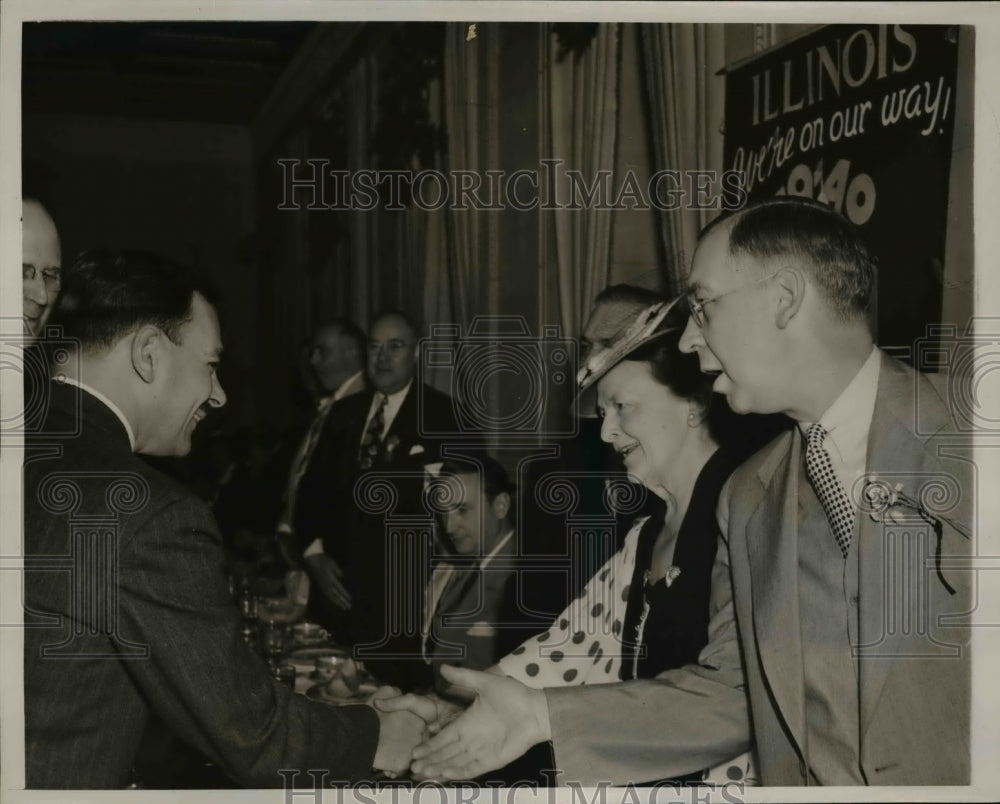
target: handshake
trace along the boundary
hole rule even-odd
[[[495,668],[482,672],[443,665],[441,675],[450,685],[449,692],[459,703],[435,695],[403,694],[391,687],[381,687],[369,701],[379,714],[381,732],[373,766],[393,778],[408,771],[415,780],[450,780],[471,779],[504,766],[521,755],[535,744],[550,739],[547,705],[543,691],[530,688],[501,674]]]

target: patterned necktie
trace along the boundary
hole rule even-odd
[[[817,423],[810,426],[807,432],[806,473],[816,492],[832,528],[838,545],[843,556],[847,557],[854,530],[854,509],[835,471],[830,457],[823,445],[827,433],[821,425]]]
[[[366,429],[362,439],[359,454],[359,460],[360,468],[365,471],[371,469],[380,448],[385,421],[385,409],[388,397],[384,394],[379,394],[380,400],[373,416]]]

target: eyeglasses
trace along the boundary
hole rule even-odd
[[[48,286],[61,285],[61,270],[56,267],[43,268],[41,272],[44,281]],[[35,266],[31,264],[23,264],[22,269],[22,278],[25,280],[34,281],[38,272]]]
[[[780,271],[774,271],[773,273],[747,284],[731,289],[712,298],[701,301],[697,300],[693,291],[689,291],[686,295],[686,299],[691,317],[699,328],[704,328],[706,321],[704,310],[705,306],[737,292],[757,285],[767,281],[774,277]]]

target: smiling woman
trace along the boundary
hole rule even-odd
[[[709,601],[712,568],[718,544],[715,511],[722,486],[739,461],[730,451],[721,449],[713,430],[711,378],[701,373],[696,356],[679,352],[678,343],[688,312],[676,303],[655,305],[641,312],[605,350],[593,355],[581,377],[581,397],[596,394],[598,410],[602,418],[601,438],[615,448],[632,480],[643,484],[664,501],[664,512],[636,520],[621,549],[593,577],[582,594],[554,621],[549,630],[527,641],[498,663],[497,670],[533,688],[606,683],[637,678],[651,678],[666,670],[695,662],[708,639]],[[714,780],[752,779],[748,754],[731,760],[722,755],[719,769],[690,768],[690,773],[671,781],[690,784],[706,778]]]

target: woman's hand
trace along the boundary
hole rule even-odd
[[[414,751],[411,769],[416,778],[446,780],[469,779],[504,766],[527,751],[534,744],[550,739],[547,703],[543,691],[529,688],[515,680],[492,673],[442,666],[442,674],[449,683],[466,689],[475,699],[471,706]]]

